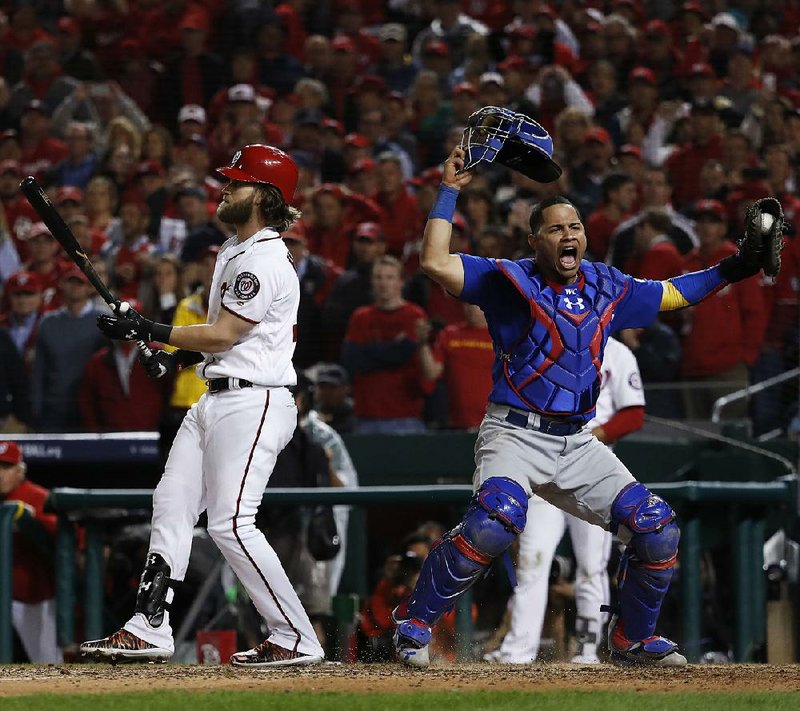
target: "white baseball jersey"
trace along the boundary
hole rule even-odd
[[[288,251],[279,234],[272,229],[264,228],[242,243],[233,238],[224,244],[217,258],[210,292],[208,316],[209,323],[213,323],[224,309],[253,324],[253,328],[227,351],[204,355],[206,360],[198,366],[198,373],[204,378],[232,377],[245,379],[256,384],[271,387],[296,385],[296,374],[291,361],[295,349],[296,317],[300,296],[299,281]]]
[[[621,342],[613,338],[609,338],[606,345],[601,370],[601,388],[596,405],[595,417],[588,423],[589,429],[608,422],[619,410],[635,406],[645,406],[644,393],[637,362],[632,351]]]

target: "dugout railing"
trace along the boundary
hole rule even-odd
[[[797,514],[797,478],[789,476],[773,482],[751,483],[700,481],[665,482],[648,485],[678,509],[682,529],[679,586],[682,626],[681,644],[691,662],[699,661],[701,654],[702,604],[701,557],[704,523],[711,507],[722,513],[732,547],[735,609],[734,658],[740,662],[752,661],[755,650],[764,644],[766,636],[766,584],[763,568],[763,548],[767,518],[777,512],[791,519]],[[60,646],[74,644],[78,581],[77,550],[74,521],[82,519],[85,533],[83,598],[84,638],[99,638],[111,631],[103,628],[104,590],[103,537],[101,523],[94,514],[104,511],[150,508],[152,501],[152,489],[89,489],[59,488],[52,490],[47,506],[60,517],[55,550],[58,638]],[[263,499],[271,505],[347,504],[357,507],[408,503],[465,504],[473,491],[470,485],[430,485],[426,486],[376,486],[355,488],[270,489]],[[12,534],[17,506],[8,503],[0,507],[0,663],[11,662],[11,606]],[[351,574],[366,576],[366,538],[363,517],[354,516],[351,521],[348,569]],[[456,626],[459,658],[469,658],[472,624],[469,601],[465,599],[459,607]]]

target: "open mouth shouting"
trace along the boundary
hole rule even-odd
[[[578,250],[577,246],[573,244],[561,246],[558,253],[558,263],[561,268],[566,271],[570,271],[577,268],[579,263],[578,256]]]

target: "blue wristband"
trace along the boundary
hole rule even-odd
[[[436,200],[427,218],[432,219],[436,218],[445,220],[452,223],[459,191],[441,183]]]

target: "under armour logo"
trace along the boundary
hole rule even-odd
[[[579,311],[582,311],[584,307],[584,301],[581,297],[576,297],[574,301],[570,297],[565,297],[563,300],[564,305],[570,310],[575,309]]]
[[[153,583],[150,581],[147,582],[144,582],[141,584],[139,589],[143,591],[148,591]]]

